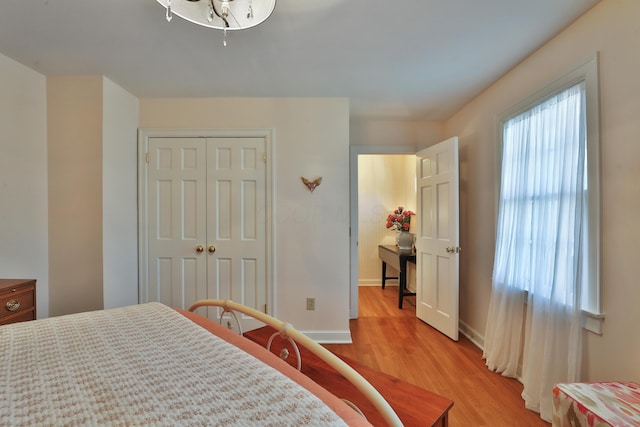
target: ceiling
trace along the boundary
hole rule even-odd
[[[511,68],[596,4],[600,0],[409,0],[391,1],[369,0],[278,0],[274,14],[262,25],[248,30],[229,32],[224,48],[222,31],[204,28],[175,17],[169,24],[165,19],[165,9],[155,0],[2,0],[0,11],[0,52],[46,75],[103,75],[138,97],[349,97],[352,116],[397,119],[444,120]]]

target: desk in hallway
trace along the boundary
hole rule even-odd
[[[382,262],[382,287],[384,290],[387,279],[397,278],[395,277],[390,277],[386,275],[387,264],[399,271],[398,284],[398,307],[402,310],[403,300],[404,296],[413,296],[417,294],[407,291],[406,281],[407,273],[407,262],[416,263],[416,254],[412,251],[401,251],[396,245],[378,245],[378,255]]]

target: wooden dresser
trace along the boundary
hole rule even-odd
[[[19,322],[32,320],[36,319],[36,280],[24,279],[0,279],[0,325]]]

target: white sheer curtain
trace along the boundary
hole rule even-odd
[[[489,368],[506,376],[518,377],[520,362],[522,367],[523,397],[527,408],[540,412],[541,418],[551,421],[552,388],[555,383],[579,381],[581,365],[581,339],[580,306],[582,213],[584,201],[585,133],[585,84],[580,83],[544,101],[533,108],[507,121],[504,125],[501,188],[492,292],[485,337],[484,357]]]

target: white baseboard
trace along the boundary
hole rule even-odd
[[[352,339],[349,329],[344,331],[299,331],[302,333],[312,339],[316,342],[320,344],[352,344]]]
[[[299,331],[320,344],[352,344],[352,338],[349,330],[342,331]],[[482,350],[484,349],[484,337],[472,328],[460,320],[459,325],[459,332],[466,337],[475,345]]]
[[[300,331],[305,335],[317,342],[321,344],[352,344],[352,338],[349,330],[345,330],[343,331]],[[466,337],[475,345],[482,350],[484,349],[484,337],[472,328],[460,320],[459,325],[459,332]]]
[[[359,282],[358,285],[360,287],[381,287],[381,282],[379,281],[366,281],[364,282]],[[386,281],[386,286],[398,286],[398,281],[394,279],[390,279]]]
[[[482,350],[484,350],[484,337],[468,325],[462,321],[459,321],[459,332],[466,337],[475,345]]]

